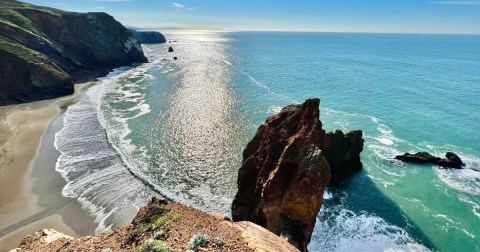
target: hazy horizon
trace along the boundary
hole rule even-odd
[[[30,0],[25,2],[71,11],[84,12],[106,12],[113,16],[124,25],[147,29],[170,30],[213,30],[236,31],[287,31],[310,32],[347,32],[380,33],[471,34],[480,35],[480,0],[462,1],[396,0],[379,1],[375,0],[359,1],[355,0],[325,1],[304,0],[295,2],[289,2],[268,0],[260,1],[227,1],[219,2],[212,0],[159,1],[149,0],[73,0],[62,2],[62,0]]]

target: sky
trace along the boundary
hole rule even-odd
[[[160,30],[191,29],[238,31],[307,31],[330,32],[366,32],[409,33],[466,34],[480,34],[480,0],[343,0],[293,0],[289,1],[273,0],[239,0],[235,1],[223,0],[175,0],[171,1],[161,0],[25,0],[29,3],[72,11],[85,12],[106,12],[113,16],[124,25],[141,28]]]

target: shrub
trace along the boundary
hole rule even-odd
[[[154,239],[158,240],[162,240],[164,236],[165,235],[163,230],[158,230],[160,231],[155,232],[153,236]]]
[[[224,243],[223,239],[219,238],[220,237],[216,237],[212,239],[214,240],[213,241],[215,244],[216,245],[220,247],[224,245]]]
[[[208,242],[209,237],[205,234],[201,233],[196,233],[198,234],[193,235],[189,242],[190,244],[190,248],[195,251],[196,251],[201,247],[205,246]]]
[[[147,239],[137,250],[137,252],[173,252],[173,248],[165,242],[157,240],[150,238],[151,239]]]

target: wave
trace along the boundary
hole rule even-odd
[[[353,250],[358,251],[430,251],[427,247],[415,241],[404,229],[390,224],[380,217],[366,213],[356,213],[347,209],[342,205],[338,205],[332,206],[324,204],[317,218],[315,229],[312,235],[312,239],[308,247],[310,251],[349,251]]]
[[[90,214],[96,217],[95,221],[98,225],[95,232],[99,233],[126,224],[135,216],[139,208],[144,205],[153,197],[161,196],[140,180],[134,177],[116,150],[111,145],[105,130],[98,119],[98,104],[105,92],[111,91],[114,83],[132,71],[130,69],[122,68],[114,71],[106,77],[101,79],[99,84],[89,89],[79,102],[69,107],[65,113],[63,129],[56,134],[55,141],[55,147],[61,154],[56,164],[56,170],[63,176],[67,183],[62,192],[63,196],[77,198],[84,209]],[[140,114],[148,111],[147,107],[141,105],[137,108]],[[138,96],[132,93],[128,96],[133,97]]]

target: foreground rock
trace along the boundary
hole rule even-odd
[[[73,93],[73,85],[75,78],[87,75],[95,76],[120,66],[129,65],[136,62],[146,62],[147,60],[138,41],[131,32],[109,15],[105,13],[78,13],[62,11],[55,9],[37,6],[12,0],[0,0],[0,102],[8,100],[21,102],[54,96],[65,95]]]
[[[405,162],[409,162],[423,164],[432,164],[437,165],[448,168],[452,168],[459,169],[463,168],[464,164],[460,158],[455,153],[449,152],[446,153],[445,158],[436,157],[426,152],[418,152],[414,154],[407,153],[394,157],[397,159]]]
[[[298,250],[287,242],[262,227],[250,222],[231,223],[224,216],[211,215],[193,208],[160,200],[154,199],[145,207],[141,209],[131,224],[99,235],[75,238],[64,235],[53,230],[42,230],[23,239],[17,251],[101,251],[106,248],[112,251],[154,251],[152,250],[140,250],[148,243],[161,244],[166,249],[160,251],[186,251],[191,249],[190,239],[199,232],[208,236],[208,241],[198,250],[203,251],[267,251],[294,252]]]
[[[248,144],[243,153],[243,164],[239,171],[237,183],[238,190],[232,205],[232,215],[234,221],[248,220],[258,224],[278,235],[287,237],[290,242],[302,251],[307,251],[307,246],[310,240],[317,216],[323,201],[323,194],[326,186],[330,180],[332,173],[338,176],[361,169],[362,165],[358,156],[363,147],[362,131],[355,131],[344,135],[339,131],[326,135],[319,119],[319,99],[311,99],[300,105],[291,105],[284,108],[277,114],[268,118],[265,123],[261,125],[253,139]],[[340,170],[332,172],[331,167]]]
[[[159,32],[149,31],[142,31],[130,30],[134,35],[140,43],[145,44],[149,44],[166,43],[166,39],[165,39],[164,35]]]

